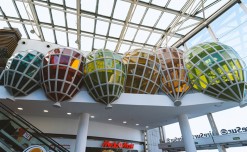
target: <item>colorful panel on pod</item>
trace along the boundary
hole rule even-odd
[[[83,53],[78,52],[78,51],[66,48],[57,48],[48,52],[48,53],[43,60],[43,62],[41,74],[42,79],[41,80],[42,86],[47,96],[52,100],[56,102],[58,102],[54,105],[60,106],[59,102],[60,102],[71,99],[78,92],[82,86],[83,78],[83,70],[84,58],[82,54]]]
[[[26,50],[28,51],[19,52],[13,55],[8,61],[5,70],[5,81],[4,85],[7,90],[14,96],[18,96],[27,95],[39,87],[40,79],[40,69],[44,55],[41,53],[37,51],[31,50]]]
[[[109,108],[111,107],[111,103],[118,99],[123,91],[124,89],[124,85],[126,78],[126,71],[125,66],[122,61],[121,55],[106,49],[105,49],[94,51],[89,54],[88,55],[86,59],[84,71],[85,75],[85,83],[86,85],[90,95],[98,102],[100,102],[106,104]]]
[[[226,100],[236,101],[238,102],[243,101],[244,96],[245,82],[245,74],[244,70],[245,64],[240,58],[240,57],[234,49],[228,46],[218,42],[207,42],[195,46],[189,49],[186,53],[185,58],[186,66],[189,71],[188,75],[194,88],[197,90],[214,97]]]
[[[162,90],[173,100],[175,105],[177,106],[181,105],[181,99],[189,89],[190,87],[189,81],[187,75],[187,69],[185,68],[185,64],[183,59],[184,55],[183,51],[176,48],[172,48],[166,47],[168,48],[162,48],[157,51],[157,55],[159,59],[161,68],[161,80]]]
[[[135,50],[129,51],[124,54],[123,59],[124,63],[127,65],[127,78],[125,88],[125,92],[128,93],[150,94],[156,94],[158,91],[160,83],[160,74],[159,61],[155,52],[147,50],[141,49],[137,49]]]

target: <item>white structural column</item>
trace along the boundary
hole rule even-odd
[[[219,133],[216,125],[212,115],[213,114],[209,113],[207,115],[212,131],[213,135],[219,135]],[[226,149],[222,146],[218,144],[216,144],[217,148],[219,152],[226,152]]]
[[[178,116],[178,120],[180,127],[180,128],[182,135],[183,141],[185,148],[186,152],[196,152],[196,148],[192,134],[189,123],[188,118],[186,114],[182,114]]]
[[[80,115],[79,120],[80,118],[78,128],[76,141],[75,152],[85,152],[86,150],[87,135],[88,133],[89,117],[90,115],[88,113],[84,113]]]

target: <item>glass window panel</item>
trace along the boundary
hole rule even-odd
[[[67,7],[76,8],[76,0],[66,0],[65,3],[66,1],[66,5]]]
[[[28,19],[28,15],[27,14],[24,6],[22,2],[20,2],[16,1],[16,4],[20,13],[21,17],[24,19]],[[25,2],[25,4],[26,4],[26,3]]]
[[[50,0],[50,2],[59,4],[63,5],[63,0]]]
[[[96,0],[81,0],[81,9],[84,10],[92,12],[95,12],[96,2]]]
[[[206,42],[208,41],[212,41],[212,39],[207,29],[205,28],[203,29],[198,33],[186,42],[187,47],[189,48],[200,43]]]
[[[5,0],[1,0],[0,3],[0,5],[2,9],[6,16],[17,17],[18,17],[18,15],[14,6],[13,2],[9,0],[5,1],[7,0],[3,1]]]
[[[157,5],[163,7],[165,6],[168,1],[169,0],[153,0],[152,3],[152,4]]]
[[[194,4],[193,2],[193,7],[191,9],[187,9],[186,12],[186,13],[190,14],[194,13],[190,10],[196,10],[194,9],[198,8],[198,5],[201,9],[201,4],[202,0],[195,0]],[[202,1],[204,2],[204,6],[205,8],[205,3],[209,2],[207,1]]]
[[[115,0],[99,0],[99,4],[98,13],[106,16],[110,16],[112,12],[114,1]]]
[[[72,34],[68,33],[69,42],[69,46],[74,48],[78,48],[78,46],[76,42],[77,38],[78,37],[74,34]]]
[[[93,39],[89,37],[86,37],[82,36],[81,39],[81,50],[86,51],[92,51],[92,43]]]
[[[180,30],[179,29],[176,33],[183,35],[184,35],[188,34],[191,30],[195,28],[197,25],[193,25],[193,26]],[[180,29],[181,29],[181,28],[180,27]]]
[[[222,37],[223,36],[229,32],[229,31],[233,30],[243,23],[246,22],[247,18],[247,16],[245,12],[241,9],[237,3],[236,5],[231,8],[218,18],[213,22],[211,23],[211,27],[214,32],[218,38]]]
[[[165,30],[166,28],[167,30],[167,28],[174,19],[176,16],[176,15],[164,12],[161,18],[156,26],[157,28]]]
[[[150,26],[154,26],[154,25],[157,21],[161,13],[162,12],[154,9],[149,8],[146,14],[142,24],[145,25]]]
[[[108,30],[109,24],[108,22],[104,22],[104,21],[97,20],[96,28],[96,32],[97,34],[106,35]]]
[[[219,39],[219,41],[225,44],[230,46],[235,50],[236,50],[241,57],[245,60],[245,64],[247,60],[246,61],[247,51],[246,53],[247,45],[247,36],[246,38],[247,33],[247,29],[246,16],[245,14],[238,5],[236,5],[222,15],[222,17],[220,17],[213,22],[211,28],[212,26],[213,30]]]
[[[77,29],[77,25],[76,22],[77,24],[77,19],[76,15],[68,13],[65,15],[67,16],[67,20],[68,22],[67,23],[69,28]]]
[[[138,5],[137,5],[134,13],[132,17],[131,22],[138,24],[139,24],[142,18],[142,16],[143,16],[146,9],[146,7]]]
[[[155,45],[160,38],[161,38],[161,34],[155,33],[153,32],[150,36],[148,41],[147,42],[148,44]]]
[[[95,39],[94,42],[94,49],[100,49],[104,48],[105,42],[105,40],[97,39]]]
[[[130,45],[126,44],[121,44],[121,46],[119,50],[119,53],[124,53],[128,51],[129,51],[130,47]]]
[[[42,30],[45,40],[45,41],[53,43],[55,43],[54,38],[53,30],[52,29],[44,28],[42,26]]]
[[[198,21],[191,19],[186,20],[188,21],[184,21],[184,23],[180,26],[179,24],[179,29],[183,29],[183,30],[178,30],[177,33],[184,35],[188,33],[190,31],[195,27],[198,25],[194,23],[198,23]],[[192,27],[188,27],[190,28],[187,27],[190,26]],[[194,25],[192,26],[190,25]],[[182,28],[186,28],[184,29]]]
[[[184,6],[187,1],[188,0],[172,0],[174,1],[170,1],[168,7],[168,8],[180,11],[183,6]]]
[[[90,18],[85,17],[81,17],[81,28],[83,31],[92,32],[94,31],[94,24],[95,20]]]
[[[57,41],[58,44],[65,46],[67,45],[66,34],[67,33],[55,30]]]
[[[109,35],[117,38],[119,37],[123,26],[122,25],[114,24],[112,22],[110,29]]]
[[[130,3],[119,0],[118,0],[116,4],[116,6],[114,12],[113,18],[119,19],[121,20],[125,20],[128,13],[129,7],[130,7]]]
[[[17,23],[12,23],[14,22],[10,23],[13,28],[18,28],[18,29],[21,33],[22,34],[22,38],[27,38],[27,36],[22,25],[23,24]],[[7,27],[8,27],[8,26],[7,25]]]
[[[107,49],[114,51],[115,51],[116,46],[117,44],[117,42],[107,41],[106,48]]]
[[[1,21],[0,19],[0,27],[1,29],[5,27],[8,27],[8,25],[5,21]]]
[[[137,30],[137,29],[129,27],[128,27],[127,31],[126,31],[124,39],[132,41],[134,37]]]
[[[34,33],[29,32],[32,30],[33,30],[34,27],[34,30],[35,30],[38,35],[38,31],[36,25],[35,27],[34,25],[32,29],[32,26],[31,25],[26,25],[28,24],[25,25],[28,33],[30,37],[30,39],[40,40],[40,38]]]
[[[150,32],[142,30],[139,30],[136,36],[135,41],[135,42],[144,43],[147,39],[149,35]]]
[[[230,0],[225,0],[223,1],[219,1],[215,4],[214,5],[209,7],[209,8],[205,10],[205,17],[207,18],[217,11],[218,10],[228,2]],[[206,3],[205,7],[211,3],[214,3],[211,1],[206,1],[205,5]],[[197,15],[197,16],[202,17],[203,17],[203,12],[202,12]]]
[[[50,16],[50,14],[48,8],[36,5],[35,7],[36,9],[39,20],[41,22],[51,23]]]
[[[142,48],[142,45],[131,45],[130,51],[131,50]]]
[[[64,12],[52,9],[52,13],[53,19],[55,25],[64,26],[65,26],[65,21]]]
[[[179,40],[179,38],[173,37],[171,39],[169,35],[167,38],[168,39],[168,43],[166,45],[166,40],[164,40],[164,43],[163,41],[162,46],[171,46]]]

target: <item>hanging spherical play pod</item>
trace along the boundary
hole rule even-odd
[[[125,86],[125,92],[128,93],[149,94],[155,94],[158,92],[160,83],[160,70],[159,61],[155,52],[147,50],[141,49],[137,49],[126,52],[123,57],[123,60],[127,67],[127,78]]]
[[[43,62],[41,74],[41,81],[43,89],[48,97],[52,100],[56,102],[54,105],[60,107],[60,102],[71,99],[78,92],[82,86],[83,78],[83,64],[84,58],[81,52],[66,48],[58,48],[50,51],[48,53],[43,60]]]
[[[247,104],[244,100],[245,94],[245,73],[244,69],[246,65],[245,64],[237,53],[234,49],[228,46],[218,42],[207,42],[195,46],[189,49],[185,54],[185,58],[186,66],[188,70],[189,78],[191,81],[193,88],[206,94],[220,99],[231,101],[240,102],[240,106]]]
[[[162,90],[169,96],[176,106],[182,105],[181,104],[181,99],[189,89],[190,88],[189,81],[187,75],[187,69],[185,68],[185,64],[183,59],[183,55],[184,55],[183,51],[176,48],[172,48],[168,47],[166,48],[162,48],[157,51],[157,55],[159,59],[161,68],[161,80]]]
[[[103,50],[99,50],[91,52],[86,58],[86,62],[84,67],[85,79],[85,83],[86,85],[90,95],[98,102],[99,102],[103,103],[107,105],[107,109],[111,107],[111,103],[118,99],[123,91],[124,91],[124,85],[126,78],[126,73],[125,66],[122,61],[122,59],[120,55],[116,53],[106,49],[101,49]]]
[[[28,50],[26,51],[18,52],[11,57],[8,61],[5,70],[5,81],[4,85],[7,90],[14,96],[18,96],[27,95],[39,87],[40,79],[40,69],[44,55],[42,53],[32,50]]]

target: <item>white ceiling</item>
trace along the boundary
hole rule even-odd
[[[134,94],[127,94],[125,93],[121,95],[120,99],[113,103],[113,108],[106,110],[104,105],[100,103],[96,103],[88,94],[86,91],[82,91],[77,94],[72,100],[67,102],[63,102],[61,108],[57,108],[53,106],[53,102],[48,100],[45,96],[42,90],[38,90],[30,95],[22,98],[17,98],[13,101],[6,99],[11,96],[2,95],[7,93],[1,85],[0,88],[2,94],[0,97],[1,101],[8,106],[13,110],[19,114],[22,115],[43,116],[48,117],[63,117],[68,118],[73,117],[73,118],[77,117],[81,113],[88,113],[95,116],[95,118],[90,120],[104,123],[108,123],[137,129],[144,130],[148,125],[150,129],[160,126],[177,122],[177,115],[185,113],[191,118],[207,114],[209,112],[214,112],[219,111],[233,107],[238,106],[238,104],[233,102],[223,102],[219,100],[209,97],[200,93],[187,94],[182,101],[182,106],[178,107],[173,106],[172,101],[165,95],[156,95]],[[22,107],[23,111],[16,110],[18,107]],[[68,111],[72,113],[72,115],[67,115]],[[43,110],[48,110],[48,113],[44,113]],[[112,121],[108,121],[108,117],[112,119]],[[123,121],[127,121],[127,124],[123,124]],[[139,126],[135,126],[138,122]]]

